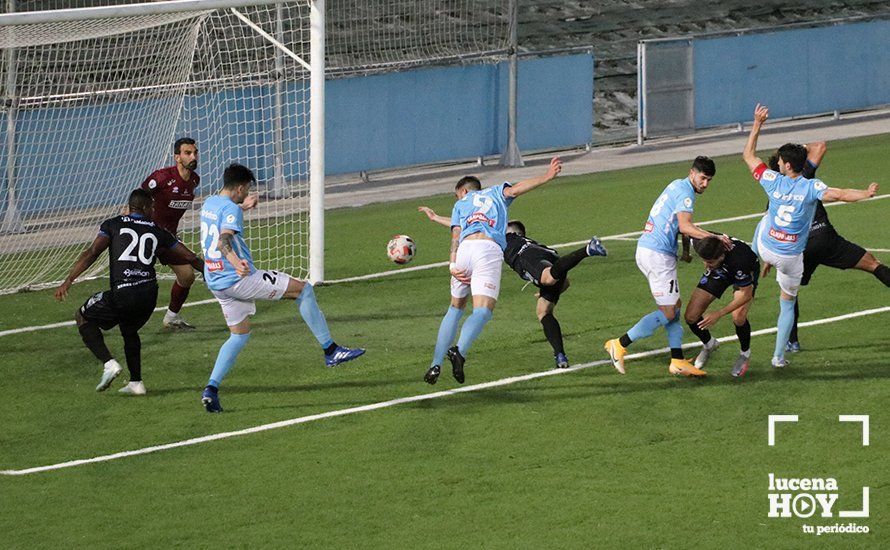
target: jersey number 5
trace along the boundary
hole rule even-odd
[[[783,205],[778,208],[777,214],[774,218],[775,224],[780,227],[786,227],[791,224],[792,220],[792,214],[795,210],[795,206],[791,205]]]
[[[138,261],[145,265],[151,265],[154,258],[158,242],[157,238],[152,233],[144,233],[141,237],[133,230],[129,228],[122,228],[120,231],[121,235],[126,235],[130,237],[131,241],[127,246],[118,259],[120,261],[134,262]],[[138,257],[132,253],[136,249]]]

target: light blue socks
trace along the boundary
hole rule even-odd
[[[220,348],[208,385],[218,388],[221,382],[234,364],[240,352],[247,343],[250,337],[249,333],[247,334],[230,334],[229,338]]]
[[[679,322],[679,312],[677,316],[665,326],[669,345],[670,348],[674,349],[682,347],[682,342],[684,331],[683,324]]]
[[[472,313],[463,326],[461,332],[458,342],[458,349],[461,355],[465,356],[475,340],[479,335],[487,322],[492,318],[492,311],[485,307],[474,308]]]
[[[318,306],[314,292],[313,285],[306,281],[301,292],[296,301],[301,316],[323,349],[327,349],[333,342],[324,315]]]
[[[461,309],[450,306],[440,324],[438,335],[431,366],[441,366],[448,348],[451,346],[457,332],[458,325],[463,313]]]
[[[661,326],[668,326],[670,322],[661,310],[657,310],[644,316],[627,332],[627,336],[634,342],[640,339],[649,337]],[[679,339],[682,340],[682,325],[679,328]],[[671,334],[669,330],[668,335],[669,340],[671,340]],[[676,317],[673,324],[678,324]],[[670,347],[674,347],[672,343]]]
[[[775,358],[783,359],[784,357],[786,343],[788,342],[794,321],[794,306],[796,299],[788,300],[780,298],[780,311],[777,324],[777,334],[774,355]]]

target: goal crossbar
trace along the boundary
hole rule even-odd
[[[177,13],[186,12],[197,12],[242,7],[265,6],[283,3],[281,0],[166,0],[161,2],[139,3],[111,6],[93,7],[21,12],[0,14],[0,26],[25,25],[79,21]]]

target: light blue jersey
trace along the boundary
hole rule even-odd
[[[224,290],[241,280],[235,269],[218,248],[220,235],[223,230],[234,230],[233,249],[237,255],[248,262],[252,271],[255,270],[250,252],[242,237],[243,225],[243,213],[240,207],[228,197],[220,195],[214,195],[204,202],[201,212],[201,244],[205,260],[204,273],[205,282],[211,290]]]
[[[693,212],[696,196],[695,191],[689,178],[675,180],[668,185],[656,201],[651,209],[642,234],[638,242],[638,246],[669,255],[677,256],[677,238],[679,231],[679,225],[677,214],[681,212]]]
[[[506,229],[508,221],[507,210],[514,198],[504,196],[504,191],[511,184],[505,183],[500,185],[477,191],[472,191],[454,204],[451,220],[451,227],[457,226],[461,228],[460,241],[464,240],[467,236],[476,233],[484,233],[498,244],[502,250],[506,248]]]
[[[760,172],[759,182],[769,198],[768,212],[758,228],[759,245],[778,255],[792,256],[802,253],[805,249],[817,202],[821,200],[827,187],[821,180],[804,178],[803,176],[792,178],[771,170],[755,171],[755,176]]]

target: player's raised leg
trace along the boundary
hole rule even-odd
[[[332,338],[324,315],[317,303],[313,285],[307,281],[302,281],[288,276],[288,285],[283,297],[296,300],[300,314],[306,324],[315,337],[324,352],[326,367],[332,367],[353,360],[364,354],[365,350],[361,348],[348,348],[336,344]]]

